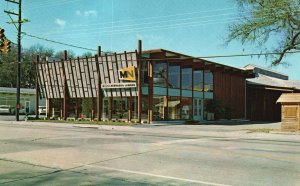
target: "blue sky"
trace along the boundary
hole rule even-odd
[[[238,21],[239,17],[238,9],[235,5],[234,0],[120,0],[54,0],[50,1],[42,0],[23,0],[23,17],[29,19],[30,23],[24,24],[22,31],[34,35],[66,43],[88,48],[95,49],[100,45],[103,51],[114,51],[118,52],[135,50],[137,47],[137,40],[142,38],[144,50],[151,49],[162,48],[197,57],[208,56],[238,54],[259,53],[261,50],[257,47],[249,45],[243,45],[238,42],[233,42],[226,46],[224,45],[224,41],[227,35],[227,27],[232,23]],[[263,57],[237,57],[233,58],[214,58],[209,60],[240,68],[250,63],[265,67],[270,67],[270,59],[267,60]],[[277,71],[289,75],[290,79],[295,79],[300,80],[300,53],[290,55],[283,60],[289,64],[289,66],[280,65],[272,68]],[[3,13],[4,9],[17,11],[16,5],[5,1],[0,1],[1,12],[0,13],[0,27],[4,28],[9,39],[16,42],[16,29],[11,25],[4,23],[9,21],[9,17]],[[78,56],[87,50],[78,49],[60,45],[24,36],[22,40],[23,47],[26,48],[38,43],[54,49],[58,51],[66,49],[74,51]],[[260,46],[270,50],[276,46],[276,38],[272,38],[271,42],[268,42],[266,46]]]

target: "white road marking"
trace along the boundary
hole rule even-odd
[[[169,179],[194,183],[209,185],[216,186],[228,186],[230,185],[220,184],[218,183],[208,182],[197,180],[188,179],[175,177],[169,176],[160,175],[144,172],[136,171],[121,169],[114,168],[110,167],[94,165],[78,164],[81,165],[91,167],[95,167],[103,169],[116,171],[128,173],[141,175],[155,177]]]

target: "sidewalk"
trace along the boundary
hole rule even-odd
[[[245,128],[258,127],[261,125],[253,123],[248,125],[244,124],[239,126],[232,125],[228,126],[224,125],[164,125],[148,124],[144,124],[132,126],[121,126],[107,125],[85,124],[60,123],[50,122],[29,122],[20,121],[22,122],[8,121],[0,121],[0,124],[22,125],[29,126],[52,126],[66,128],[87,128],[99,130],[103,130],[120,132],[139,133],[147,135],[167,135],[188,138],[210,137],[211,138],[225,138],[239,140],[262,140],[271,141],[294,142],[300,142],[300,132],[289,132],[273,131],[269,133],[263,133],[259,132],[251,133]],[[274,126],[278,129],[278,123],[272,124]],[[263,128],[263,124],[261,128]],[[230,128],[228,131],[228,127]]]

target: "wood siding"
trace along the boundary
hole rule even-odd
[[[282,105],[282,110],[281,115],[282,113],[282,122],[281,129],[284,130],[299,130],[300,128],[300,116],[299,109],[300,105],[294,104],[296,105]]]
[[[214,100],[222,101],[223,102],[225,107],[232,109],[231,119],[238,118],[245,118],[245,77],[240,76],[226,72],[219,72],[215,71],[214,74]]]
[[[276,102],[282,93],[291,92],[289,91],[266,89],[265,87],[261,86],[251,85],[247,85],[247,119],[249,119],[255,121],[281,121],[281,107],[280,103],[276,104]]]

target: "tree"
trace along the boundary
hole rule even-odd
[[[270,38],[276,38],[278,41],[278,46],[271,50],[275,53],[279,53],[273,56],[272,65],[277,65],[283,63],[283,59],[289,52],[300,51],[300,0],[236,0],[238,6],[243,14],[240,22],[230,25],[229,30],[229,34],[227,39],[227,43],[228,43],[234,40],[240,40],[242,44],[246,43],[257,44],[262,47]]]
[[[55,53],[54,57],[60,59],[64,59],[64,51],[59,51]],[[68,57],[69,58],[74,58],[75,57],[75,53],[73,51],[69,50],[67,51]]]
[[[38,44],[36,44],[27,49],[24,49],[24,51],[22,54],[21,72],[20,85],[22,88],[34,88],[35,86],[35,75],[36,71],[35,67],[36,55],[40,55],[43,58],[47,56],[53,56],[54,52],[54,50],[50,48],[48,48]],[[0,54],[0,59],[2,63],[0,65],[0,87],[16,87],[16,74],[17,50],[17,46],[13,44],[11,50],[11,52],[7,54]]]
[[[83,53],[81,56],[82,57],[93,57],[94,56],[93,53],[92,53],[88,51],[88,52]]]

